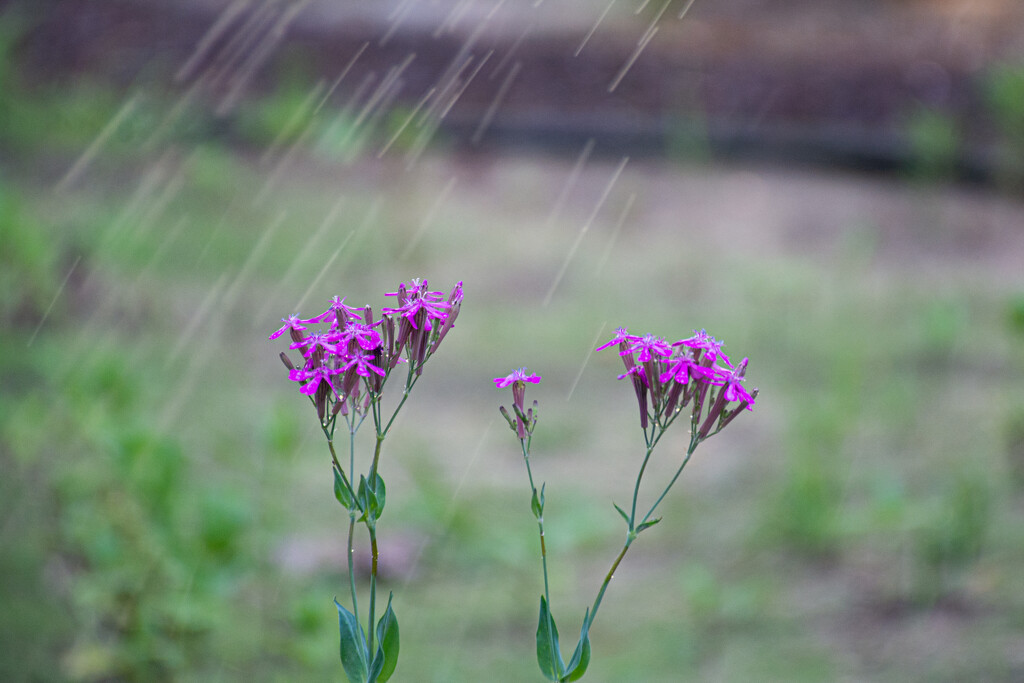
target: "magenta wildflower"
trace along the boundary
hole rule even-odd
[[[337,353],[337,348],[330,334],[315,332],[313,334],[291,344],[288,348],[295,349],[301,349],[304,356],[308,359],[319,349],[326,353]]]
[[[444,321],[449,304],[441,300],[444,296],[442,292],[425,292],[414,297],[408,297],[406,302],[398,308],[383,308],[382,312],[386,314],[401,314],[414,329],[419,329],[418,320],[428,331],[432,329],[430,319]],[[426,314],[418,316],[422,310]]]
[[[377,331],[371,328],[381,324],[384,320],[380,320],[370,325],[364,323],[348,322],[341,331],[335,333],[334,338],[339,345],[346,345],[351,341],[357,343],[360,348],[366,351],[371,351],[379,348],[382,344],[381,336]]]
[[[349,371],[354,369],[357,375],[364,377],[369,377],[372,372],[380,376],[385,376],[384,370],[378,367],[371,362],[375,359],[373,355],[360,353],[359,352],[346,355],[344,365],[339,369],[343,371]]]
[[[688,351],[683,354],[670,359],[667,371],[660,375],[659,380],[664,383],[670,380],[680,384],[687,384],[690,378],[701,379],[708,379],[714,375],[711,370],[701,365]]]
[[[501,378],[494,378],[497,388],[505,388],[513,385],[516,381],[536,383],[540,383],[541,377],[535,374],[531,375],[526,375],[526,368],[521,368],[514,371],[505,377]]]
[[[645,334],[643,337],[632,339],[627,351],[631,353],[638,352],[637,361],[641,363],[646,363],[655,359],[654,355],[665,357],[670,356],[672,352],[671,346],[663,339],[650,334]],[[619,353],[623,355],[626,351]]]
[[[308,395],[314,395],[320,387],[321,383],[325,382],[333,392],[335,389],[330,377],[340,373],[341,369],[332,369],[325,365],[321,365],[311,369],[297,369],[289,372],[289,378],[293,381],[304,382],[300,390],[301,393]]]
[[[308,329],[304,325],[316,321],[311,319],[307,320],[300,319],[296,313],[286,318],[281,319],[285,324],[271,335],[268,339],[273,340],[281,336],[284,332],[293,330],[297,332],[303,332]]]
[[[525,367],[514,371],[505,377],[501,378],[494,378],[497,387],[501,388],[512,387],[514,409],[516,416],[514,429],[520,439],[525,439],[528,434],[532,434],[533,427],[536,423],[536,415],[533,409],[525,410],[525,396],[526,382],[539,383],[541,378],[538,374],[528,375]],[[502,406],[500,409],[512,427],[512,422]]]
[[[712,361],[716,360],[720,357],[729,368],[733,367],[727,356],[721,350],[723,343],[708,335],[706,331],[703,329],[699,331],[694,330],[694,336],[674,343],[673,346],[684,346],[696,349],[702,349],[706,358]]]
[[[755,398],[743,388],[740,383],[745,380],[744,373],[749,359],[744,358],[735,369],[714,368],[718,371],[716,379],[709,382],[721,386],[725,400],[747,403],[747,409],[751,410]]]
[[[595,351],[600,351],[617,344],[621,344],[625,342],[638,341],[640,337],[628,334],[627,328],[623,327],[620,327],[615,330],[615,335],[611,340],[595,349]]]
[[[307,322],[312,322],[319,323],[332,318],[332,328],[339,326],[338,320],[346,321],[354,319],[359,320],[362,318],[359,314],[360,309],[346,305],[344,302],[346,297],[341,297],[335,296],[331,300],[327,310],[311,319]]]

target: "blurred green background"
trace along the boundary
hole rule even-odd
[[[108,65],[137,53],[89,38],[97,4],[7,2],[0,15],[0,681],[342,681],[333,595],[345,595],[343,512],[333,498],[329,459],[312,410],[275,357],[285,344],[266,341],[284,315],[320,313],[334,294],[379,308],[400,281],[426,276],[435,290],[464,281],[465,302],[456,327],[426,371],[384,447],[389,508],[380,525],[383,589],[393,590],[404,639],[395,681],[538,681],[533,645],[541,573],[527,482],[516,441],[496,411],[511,400],[489,380],[524,365],[545,379],[528,394],[542,406],[533,459],[534,475],[547,483],[547,528],[554,611],[569,637],[623,540],[613,502],[627,504],[643,447],[631,387],[617,382],[619,359],[590,351],[619,325],[676,339],[706,327],[734,359],[749,357],[748,385],[761,388],[756,409],[702,446],[664,507],[664,522],[638,542],[615,577],[593,632],[592,681],[1020,680],[1024,675],[1024,208],[1020,198],[1024,61],[988,60],[977,68],[974,97],[983,109],[992,170],[983,184],[958,184],[970,124],[925,102],[900,114],[901,167],[884,175],[766,160],[722,160],[701,136],[653,155],[603,153],[600,141],[566,154],[527,153],[513,145],[472,151],[436,119],[418,119],[416,99],[359,107],[358,80],[334,90],[288,42],[275,47],[230,102],[172,77],[181,48],[187,55],[221,14],[208,14],[185,47],[156,42],[128,79]],[[677,425],[647,474],[653,499],[685,450],[685,429]],[[606,5],[580,1],[566,10],[574,46]],[[631,36],[660,19],[654,10],[621,7],[614,30]],[[310,10],[318,4],[212,3],[233,12]],[[715,26],[697,3],[688,21]],[[44,39],[58,29],[79,51]],[[366,39],[379,40],[387,29],[371,23]]]

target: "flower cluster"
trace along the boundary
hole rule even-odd
[[[429,291],[427,280],[412,279],[409,284],[401,283],[396,291],[385,295],[397,298],[397,306],[381,308],[381,319],[375,319],[371,306],[358,308],[347,305],[344,298],[334,297],[326,311],[312,318],[302,319],[295,315],[282,319],[284,325],[270,336],[271,341],[288,331],[292,342],[289,348],[300,352],[304,361],[298,366],[282,351],[281,357],[289,372],[289,378],[301,385],[300,391],[313,399],[322,423],[338,414],[365,414],[374,395],[378,395],[391,371],[401,362],[409,363],[409,377],[419,376],[426,361],[435,351],[455,322],[463,299],[462,282],[458,283],[447,297],[441,291]],[[311,331],[306,325],[329,323],[327,331]]]
[[[702,330],[696,331],[693,336],[672,343],[650,334],[641,336],[629,334],[625,328],[618,328],[613,338],[595,350],[617,346],[627,371],[618,378],[631,380],[639,404],[641,425],[645,431],[651,422],[663,429],[688,405],[692,403],[691,422],[693,439],[700,441],[720,431],[744,409],[752,409],[758,390],[747,392],[742,385],[748,361],[744,359],[735,366],[721,350],[722,344]]]

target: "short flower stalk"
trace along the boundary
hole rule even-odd
[[[524,410],[526,383],[539,383],[540,376],[527,374],[525,368],[494,380],[499,388],[512,387],[514,419],[503,406],[499,409],[520,441],[531,490],[531,509],[538,523],[544,585],[537,630],[537,662],[546,679],[560,683],[579,680],[587,671],[591,657],[590,631],[615,573],[635,539],[662,520],[654,514],[684,470],[699,445],[722,430],[744,411],[753,408],[758,391],[747,392],[742,385],[748,362],[746,358],[734,366],[721,349],[723,344],[701,330],[688,338],[672,343],[653,335],[632,335],[624,328],[619,328],[612,339],[596,350],[616,348],[626,368],[618,379],[629,379],[636,396],[645,448],[635,481],[629,512],[614,504],[626,526],[625,541],[598,589],[594,602],[585,612],[579,639],[569,662],[565,663],[560,650],[549,590],[546,542],[543,528],[544,486],[537,492],[530,464],[530,445],[537,422],[538,404]],[[641,516],[639,506],[644,475],[655,449],[668,429],[682,415],[688,416],[690,424],[689,444],[676,471],[649,508]]]
[[[396,306],[382,308],[378,319],[370,306],[352,307],[336,296],[326,311],[306,320],[293,315],[281,321],[285,324],[270,336],[271,341],[287,333],[291,342],[288,349],[299,352],[302,360],[296,364],[286,352],[279,354],[291,379],[310,400],[329,448],[335,497],[348,513],[347,562],[351,610],[334,600],[339,616],[341,663],[350,683],[385,683],[395,670],[399,652],[399,630],[391,595],[380,619],[376,621],[378,570],[377,526],[386,504],[386,486],[379,470],[383,443],[426,365],[456,321],[463,297],[461,281],[446,298],[443,292],[429,291],[427,281],[414,280],[385,295],[396,298]],[[366,627],[361,623],[353,555],[358,524],[367,528],[371,557]],[[368,416],[374,427],[374,451],[367,471],[356,480],[356,434]],[[348,463],[340,461],[334,444],[339,420],[347,435]],[[402,385],[393,408],[385,409],[383,399],[391,393],[386,390],[393,378],[402,378]],[[310,330],[312,325],[326,325],[328,329]]]

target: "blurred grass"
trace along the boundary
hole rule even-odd
[[[335,293],[378,306],[399,280],[425,275],[437,289],[465,280],[466,300],[459,322],[394,429],[383,464],[391,501],[381,529],[384,557],[405,557],[384,578],[404,630],[399,678],[418,681],[537,680],[532,649],[539,575],[524,472],[495,408],[507,399],[488,380],[522,364],[543,375],[534,470],[547,484],[553,598],[565,634],[575,629],[622,537],[611,501],[626,502],[641,447],[630,390],[615,381],[618,359],[589,351],[619,324],[677,339],[699,326],[726,340],[730,355],[751,358],[750,382],[763,390],[756,409],[703,447],[665,507],[665,521],[625,559],[593,632],[593,681],[766,680],[1012,680],[1024,670],[1018,655],[1024,632],[1020,479],[1024,365],[1020,277],[996,246],[961,255],[966,201],[1020,211],[1012,200],[754,169],[630,164],[586,235],[574,246],[618,160],[591,163],[561,201],[572,163],[526,158],[453,158],[431,153],[408,171],[405,147],[378,161],[358,130],[335,146],[310,144],[283,167],[284,145],[268,157],[211,139],[138,146],[157,124],[142,106],[128,118],[129,137],[97,156],[78,178],[54,191],[55,181],[122,106],[117,97],[87,89],[5,101],[9,111],[52,112],[68,98],[72,132],[49,139],[47,119],[20,113],[2,143],[29,155],[44,147],[60,164],[0,164],[2,263],[0,393],[0,573],[0,677],[4,680],[339,680],[333,595],[345,593],[340,519],[312,412],[286,380],[267,335],[294,309],[312,315]],[[237,115],[254,146],[302,140],[287,128],[306,100],[294,87]],[[649,476],[671,474],[685,434],[668,439]]]

